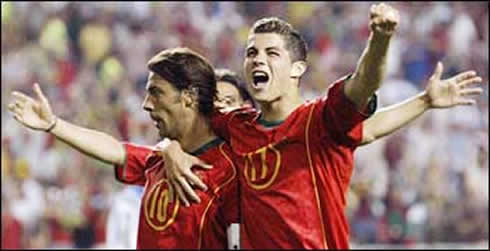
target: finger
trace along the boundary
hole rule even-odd
[[[387,22],[384,22],[378,26],[382,29],[379,31],[381,31],[387,34],[392,34],[395,30],[395,28],[397,24],[395,23]]]
[[[385,19],[381,16],[375,16],[377,17],[373,17],[371,21],[372,23],[373,24],[378,26],[382,24],[384,20]]]
[[[439,60],[436,67],[436,68],[431,78],[432,79],[440,79],[442,75],[443,69],[443,65]]]
[[[22,109],[21,109],[17,106],[16,105],[11,103],[11,104],[8,105],[8,110],[15,114],[16,114],[20,116],[21,113],[22,115]]]
[[[391,9],[387,12],[386,16],[387,20],[392,23],[396,23],[395,24],[399,23],[400,19],[399,12],[395,9]]]
[[[194,191],[185,178],[181,176],[177,179],[183,190],[186,194],[190,196],[190,198],[198,203],[200,203],[201,202],[199,197]]]
[[[39,84],[37,83],[35,83],[34,86],[34,90],[39,99],[44,105],[48,105],[48,102],[41,89],[40,88]]]
[[[376,9],[377,5],[375,4],[371,6],[370,11],[370,19],[372,19],[378,16],[380,14],[378,14]]]
[[[9,103],[7,107],[9,111],[14,112],[16,107],[14,103]]]
[[[191,185],[195,185],[200,189],[204,191],[206,191],[208,189],[206,185],[202,182],[198,176],[191,172],[189,172],[184,174],[187,179],[188,179],[191,184]]]
[[[397,22],[392,21],[385,18],[386,17],[379,16],[374,18],[373,18],[370,25],[372,30],[375,30],[379,32],[389,32],[389,33],[393,32],[397,24]]]
[[[34,100],[28,96],[22,93],[15,91],[13,92],[12,93],[12,97],[13,95],[15,99],[20,101],[24,103],[29,101],[33,102]]]
[[[483,89],[481,88],[472,88],[470,89],[466,89],[462,90],[459,92],[462,96],[473,95],[477,95],[482,93],[483,91]]]
[[[458,105],[472,105],[476,104],[476,101],[471,99],[457,99],[456,102]]]
[[[389,31],[393,31],[397,25],[397,22],[389,19],[387,19],[385,23],[384,21],[384,28],[388,30]]]
[[[208,164],[202,160],[198,158],[195,158],[193,162],[195,163],[192,165],[197,165],[205,169],[212,169],[213,167],[212,165]]]
[[[25,122],[24,124],[23,119],[21,115],[17,113],[10,111],[9,111],[15,120],[19,123],[23,125],[25,125]]]
[[[159,149],[155,149],[151,152],[155,155],[161,157],[163,157],[163,151],[162,153]]]
[[[183,202],[184,206],[188,207],[190,205],[184,193],[178,184],[175,183],[177,182],[173,182],[174,188],[177,193],[178,196],[181,201]]]
[[[482,78],[480,77],[473,77],[473,78],[462,81],[459,81],[457,84],[457,86],[461,88],[465,88],[467,86],[471,84],[478,83],[482,81]]]
[[[476,72],[472,71],[467,71],[462,73],[461,73],[457,75],[454,77],[453,78],[458,82],[464,81],[465,80],[476,76]]]
[[[168,193],[169,202],[172,203],[174,202],[174,189],[172,184],[169,179],[168,181],[167,179]]]
[[[19,114],[17,114],[13,112],[11,112],[11,113],[16,121],[22,124],[23,124],[22,120]]]
[[[25,105],[26,104],[18,100],[15,101],[15,106],[22,110],[24,107]]]

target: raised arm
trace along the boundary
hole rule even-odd
[[[346,96],[357,105],[360,110],[363,110],[369,99],[380,86],[384,77],[387,54],[391,38],[399,22],[399,15],[397,10],[388,5],[383,3],[371,6],[370,15],[370,22],[369,24],[371,31],[367,44],[359,60],[355,71],[352,77],[346,83],[344,91]]]
[[[8,106],[9,111],[12,113],[16,121],[29,128],[35,130],[42,130],[53,134],[58,139],[66,143],[81,152],[89,156],[108,163],[122,165],[124,161],[125,153],[123,145],[113,137],[107,134],[94,130],[83,128],[70,123],[59,118],[54,115],[47,99],[42,92],[37,82],[34,86],[34,90],[37,96],[36,100],[22,93],[13,91],[12,95],[14,100]]]
[[[377,112],[363,123],[363,137],[361,145],[368,144],[399,129],[417,118],[427,110],[435,108],[448,108],[460,105],[473,105],[476,101],[467,96],[481,94],[483,90],[480,88],[472,88],[471,84],[481,83],[482,79],[473,71],[467,71],[447,79],[441,81],[441,77],[443,70],[443,65],[439,62],[435,71],[428,81],[426,89],[417,95],[399,103],[385,108]]]

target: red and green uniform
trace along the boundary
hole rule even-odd
[[[202,201],[198,204],[192,203],[190,207],[185,207],[178,199],[177,194],[174,195],[174,203],[168,203],[168,190],[165,173],[163,169],[164,165],[162,158],[153,154],[152,148],[128,143],[123,143],[127,154],[124,166],[115,165],[115,171],[116,179],[127,184],[145,186],[141,204],[137,243],[137,249],[175,248],[182,249],[227,249],[226,229],[229,223],[236,222],[238,217],[236,209],[236,181],[237,173],[232,161],[232,153],[230,147],[220,139],[215,139],[192,154],[214,166],[209,170],[197,169],[193,170],[208,187],[208,191],[195,190]]]
[[[253,248],[285,248],[308,249],[349,248],[349,225],[345,214],[346,202],[346,195],[353,169],[353,152],[362,141],[362,122],[375,111],[376,98],[371,99],[369,114],[359,113],[355,104],[348,100],[343,91],[345,77],[335,82],[329,89],[327,95],[299,106],[286,120],[274,125],[265,123],[261,120],[261,114],[250,108],[239,109],[228,113],[214,116],[212,124],[217,134],[226,139],[237,154],[242,157],[236,160],[240,183],[241,247],[246,249]]]

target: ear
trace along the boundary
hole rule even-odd
[[[192,88],[192,87],[182,91],[181,96],[181,98],[185,107],[191,107],[198,104],[198,97],[197,88]]]
[[[297,61],[293,63],[290,75],[291,78],[299,78],[306,72],[307,66],[306,62],[304,61]]]

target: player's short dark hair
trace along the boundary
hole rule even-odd
[[[215,70],[216,80],[217,82],[220,81],[226,82],[232,85],[236,88],[238,89],[240,95],[244,102],[249,101],[252,106],[255,107],[255,104],[251,96],[247,90],[243,82],[236,73],[228,69],[221,68]]]
[[[196,91],[198,96],[199,112],[207,116],[212,114],[214,107],[213,103],[216,97],[217,90],[216,87],[216,79],[213,66],[202,56],[189,48],[181,47],[161,51],[150,59],[147,64],[148,69],[157,74],[173,85],[177,89],[180,91],[186,89]]]
[[[291,56],[293,62],[301,60],[302,61],[306,61],[307,57],[307,45],[305,41],[298,31],[292,27],[292,25],[285,21],[277,17],[266,17],[256,21],[250,30],[254,33],[275,33],[283,36],[284,40],[286,43],[286,48],[289,52]]]

